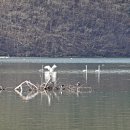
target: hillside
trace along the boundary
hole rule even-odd
[[[99,57],[97,56],[106,57],[130,57],[130,0],[0,0],[0,56],[6,55],[15,56],[36,56],[59,57],[66,57],[70,56],[79,57]]]

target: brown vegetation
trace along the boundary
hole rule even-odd
[[[0,55],[21,56],[38,56],[61,57],[73,56],[82,57],[93,57],[98,56],[107,57],[130,56],[130,1],[128,0],[0,0]]]

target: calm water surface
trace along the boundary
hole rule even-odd
[[[74,59],[63,59],[31,58],[0,58],[0,85],[6,89],[0,92],[0,130],[65,130],[130,130],[130,59],[127,58],[123,59],[106,59],[102,58],[90,59],[80,58]],[[42,74],[40,70],[42,66],[51,65],[56,64],[57,66],[56,71],[55,69],[56,74],[54,78],[56,80],[55,84],[58,85],[64,84],[65,86],[70,85],[74,85],[78,82],[80,82],[82,86],[91,88],[91,91],[84,91],[80,93],[60,92],[59,91],[44,93],[34,93],[28,94],[31,98],[24,100],[24,98],[15,92],[14,89],[17,86],[22,82],[26,80],[30,81],[34,84],[41,84],[42,81],[45,81],[45,73]],[[88,69],[87,73],[82,71],[85,70],[86,64]],[[99,65],[100,65],[101,71],[96,71]]]

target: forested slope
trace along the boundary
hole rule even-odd
[[[0,0],[0,55],[21,56],[37,56],[60,57],[74,56],[79,57],[95,57],[99,56],[104,57],[126,57],[130,56],[130,0]]]

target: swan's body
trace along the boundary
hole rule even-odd
[[[55,83],[56,82],[57,72],[54,72],[55,68],[56,68],[58,67],[54,64],[51,68],[49,65],[44,67],[44,69],[45,69],[49,70],[45,72],[45,81],[46,83],[49,79],[50,80]]]
[[[51,74],[48,70],[47,73],[46,71],[44,75],[45,79],[45,82],[49,82],[47,81],[50,80],[53,82],[56,82],[57,74],[57,72],[51,72]]]

